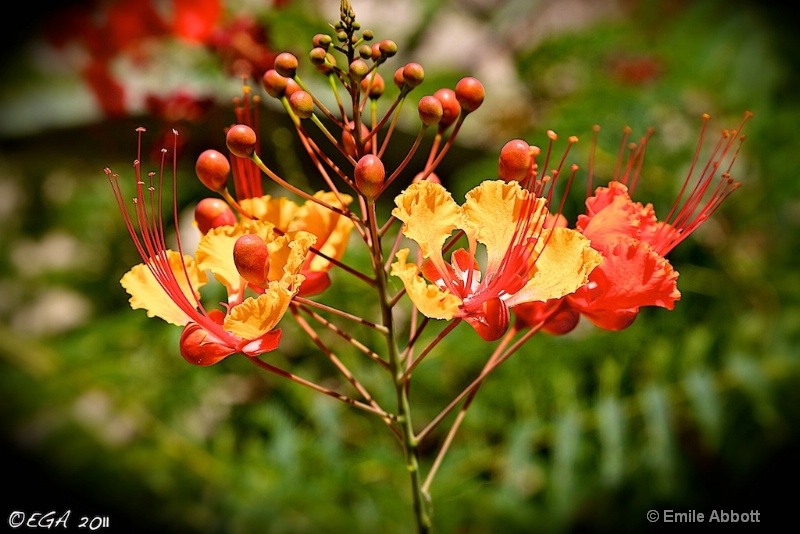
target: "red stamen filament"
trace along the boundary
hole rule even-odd
[[[170,264],[164,234],[163,219],[161,215],[164,165],[167,150],[162,150],[162,158],[159,176],[158,192],[152,183],[155,173],[150,173],[151,184],[148,188],[149,200],[146,200],[143,189],[144,183],[141,178],[141,152],[143,128],[137,128],[139,136],[137,158],[134,163],[136,187],[136,196],[132,200],[135,222],[126,205],[119,181],[119,176],[109,169],[105,169],[124,222],[133,242],[143,261],[161,288],[176,305],[182,311],[193,321],[199,324],[207,331],[224,340],[234,343],[238,341],[235,337],[223,330],[220,325],[207,316],[196,295],[183,259],[183,253],[178,226],[176,183],[173,178],[173,209],[178,251],[182,261],[183,272],[194,302],[189,300],[178,282]],[[173,176],[175,176],[177,164],[173,153]]]
[[[737,157],[744,137],[739,135],[745,122],[753,115],[748,111],[737,130],[724,131],[688,195],[684,201],[684,196],[695,173],[695,169],[704,140],[709,116],[705,115],[700,137],[688,174],[664,224],[659,229],[653,239],[652,244],[660,254],[666,254],[708,219],[729,195],[741,185],[731,178],[730,171]],[[736,144],[726,170],[720,174],[720,179],[709,196],[708,192],[711,184],[718,172],[721,164]]]

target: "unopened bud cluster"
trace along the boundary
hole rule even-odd
[[[417,108],[420,124],[420,140],[429,127],[434,130],[436,138],[424,168],[406,169],[415,151],[421,146],[419,142],[405,148],[409,152],[398,167],[386,168],[383,156],[397,122],[397,114],[410,93],[423,85],[426,72],[420,63],[410,62],[393,68],[389,74],[379,72],[398,52],[398,44],[388,39],[376,40],[373,31],[361,27],[349,2],[342,2],[339,21],[331,25],[334,34],[318,33],[312,39],[308,59],[311,70],[331,79],[337,109],[327,109],[313,93],[300,76],[308,71],[296,55],[286,51],[277,55],[272,68],[263,73],[260,83],[267,96],[280,101],[293,120],[303,144],[320,169],[335,183],[339,179],[355,193],[370,201],[377,199],[392,180],[405,185],[421,180],[439,181],[434,171],[454,141],[463,120],[482,105],[485,94],[481,82],[471,77],[462,78],[454,88],[440,88],[418,99]],[[273,181],[277,177],[259,157],[257,130],[252,123],[231,125],[226,132],[226,144],[231,156],[254,161]],[[231,163],[220,152],[208,150],[197,161],[197,177],[212,191],[225,194]],[[306,128],[319,128],[333,146],[333,151],[312,139]],[[379,112],[379,102],[389,99],[383,111]],[[387,76],[397,90],[387,87]],[[348,165],[340,165],[342,156],[348,161]]]

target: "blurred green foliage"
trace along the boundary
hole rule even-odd
[[[736,126],[744,110],[755,111],[735,174],[744,184],[704,228],[670,254],[684,297],[675,310],[645,309],[631,328],[617,334],[582,326],[566,337],[538,336],[487,380],[478,395],[432,488],[437,532],[590,532],[647,530],[646,510],[761,510],[762,522],[784,517],[797,474],[800,419],[800,275],[795,267],[800,231],[800,197],[795,160],[800,65],[793,28],[779,9],[745,2],[667,2],[650,0],[610,17],[508,50],[524,90],[513,103],[536,111],[516,122],[476,112],[469,122],[492,131],[478,146],[461,145],[439,173],[456,197],[495,172],[498,149],[513,136],[544,144],[546,130],[582,137],[574,155],[586,157],[593,124],[601,124],[599,156],[613,159],[623,126],[630,125],[636,135],[655,127],[637,197],[664,213],[685,174],[704,111],[712,114],[714,128]],[[410,532],[410,498],[399,449],[379,421],[232,358],[210,368],[191,367],[177,353],[179,330],[130,310],[117,280],[137,260],[101,170],[107,165],[126,174],[136,149],[133,128],[149,120],[137,117],[4,139],[0,163],[3,198],[0,269],[0,382],[4,485],[14,490],[1,511],[70,507],[110,517],[114,527],[198,533]],[[433,415],[478,373],[489,350],[469,327],[459,328],[415,374],[412,396],[420,420]],[[222,145],[222,127],[233,118],[227,106],[217,106],[201,125],[192,125],[179,164],[180,206],[191,207],[204,193],[191,174],[195,153]],[[276,364],[304,377],[343,387],[334,370],[287,317],[281,351],[269,356]],[[281,12],[277,45],[308,39],[323,28],[301,1]],[[296,175],[304,164],[285,150],[287,121],[265,110],[264,123],[283,172]],[[507,2],[493,10],[475,2],[468,14],[490,26],[514,10],[553,8],[549,3]],[[357,302],[364,288],[343,273],[335,273],[328,302]],[[418,51],[446,4],[430,2],[421,7],[429,14],[407,40]],[[469,72],[431,69],[419,97]],[[380,378],[359,355],[343,349],[342,358],[376,388]],[[566,209],[573,217],[583,197],[583,183],[577,181]],[[405,145],[397,140],[389,157],[402,158]],[[483,80],[488,90],[508,80]],[[48,330],[48,320],[65,326]],[[391,399],[389,389],[375,395]]]

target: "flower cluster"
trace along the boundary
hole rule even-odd
[[[197,203],[194,222],[202,237],[193,256],[184,252],[174,216],[178,250],[167,249],[161,212],[167,151],[163,152],[160,172],[142,176],[141,155],[135,164],[135,197],[129,207],[118,175],[106,169],[129,232],[143,260],[121,278],[132,306],[183,328],[179,351],[188,362],[208,366],[234,354],[243,354],[261,368],[379,416],[401,443],[411,480],[416,520],[421,533],[430,527],[430,483],[461,419],[457,418],[424,481],[420,472],[418,447],[459,404],[464,412],[484,379],[539,330],[563,335],[573,329],[582,315],[601,328],[616,330],[629,326],[643,305],[672,308],[680,296],[676,283],[678,275],[664,256],[703,223],[738,185],[721,165],[724,158],[734,161],[741,128],[726,132],[706,166],[694,165],[668,218],[659,223],[652,206],[632,201],[631,195],[639,178],[647,137],[631,149],[617,176],[588,195],[585,212],[570,229],[562,212],[564,201],[555,198],[556,184],[566,180],[565,197],[579,170],[565,161],[577,138],[570,136],[561,158],[553,153],[558,136],[550,131],[546,150],[516,138],[499,151],[497,175],[477,184],[459,204],[435,171],[452,146],[464,121],[484,103],[484,88],[476,78],[464,77],[452,88],[441,88],[418,99],[419,132],[400,162],[388,169],[385,156],[404,103],[425,78],[423,66],[410,62],[396,68],[390,77],[394,90],[381,73],[398,51],[393,40],[374,41],[373,32],[360,26],[348,1],[343,0],[333,34],[315,34],[308,57],[310,67],[328,79],[335,108],[328,108],[301,78],[302,62],[290,52],[279,53],[259,81],[266,97],[279,101],[291,119],[301,145],[326,188],[309,192],[282,178],[262,156],[257,110],[263,100],[247,84],[236,104],[236,121],[224,132],[228,154],[208,149],[197,156],[195,174],[214,195]],[[500,340],[475,380],[421,430],[413,424],[409,395],[412,373],[445,336],[455,333],[462,321],[488,343]],[[281,321],[288,312],[359,394],[352,397],[304,379],[269,363],[265,353],[280,349]],[[337,357],[337,348],[322,340],[316,329],[331,331],[388,372],[399,401],[393,410],[380,406],[365,384]],[[366,285],[382,315],[377,323],[363,315],[364,303],[325,302],[336,271]],[[200,287],[209,282],[209,274],[226,289],[227,300],[211,310],[201,303]],[[371,272],[363,272],[347,261],[347,249],[360,243],[371,260]],[[357,337],[358,328],[368,328],[384,337],[382,346],[371,346]],[[410,165],[426,138],[432,142],[422,168]],[[264,194],[264,179],[284,189],[292,198]],[[402,186],[387,214],[385,194],[393,182]],[[422,330],[445,324],[421,350]],[[515,344],[507,343],[527,329]]]

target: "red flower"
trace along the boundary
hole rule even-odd
[[[672,310],[681,295],[677,288],[678,273],[664,256],[706,221],[719,206],[740,184],[733,181],[729,173],[738,153],[738,145],[744,138],[739,136],[742,127],[751,114],[747,113],[738,130],[725,130],[706,164],[700,169],[697,161],[709,117],[705,116],[697,153],[681,190],[665,220],[659,223],[651,204],[644,205],[631,199],[630,194],[635,187],[648,137],[643,138],[629,160],[624,172],[605,187],[598,187],[586,201],[586,213],[579,216],[575,229],[591,240],[591,247],[603,255],[603,262],[589,275],[589,282],[571,294],[556,301],[523,304],[514,308],[520,327],[541,326],[545,331],[555,334],[563,334],[573,330],[582,314],[598,327],[608,330],[620,330],[629,327],[643,306],[657,306]],[[729,159],[727,170],[722,168],[723,160]],[[618,169],[624,167],[620,159]]]

